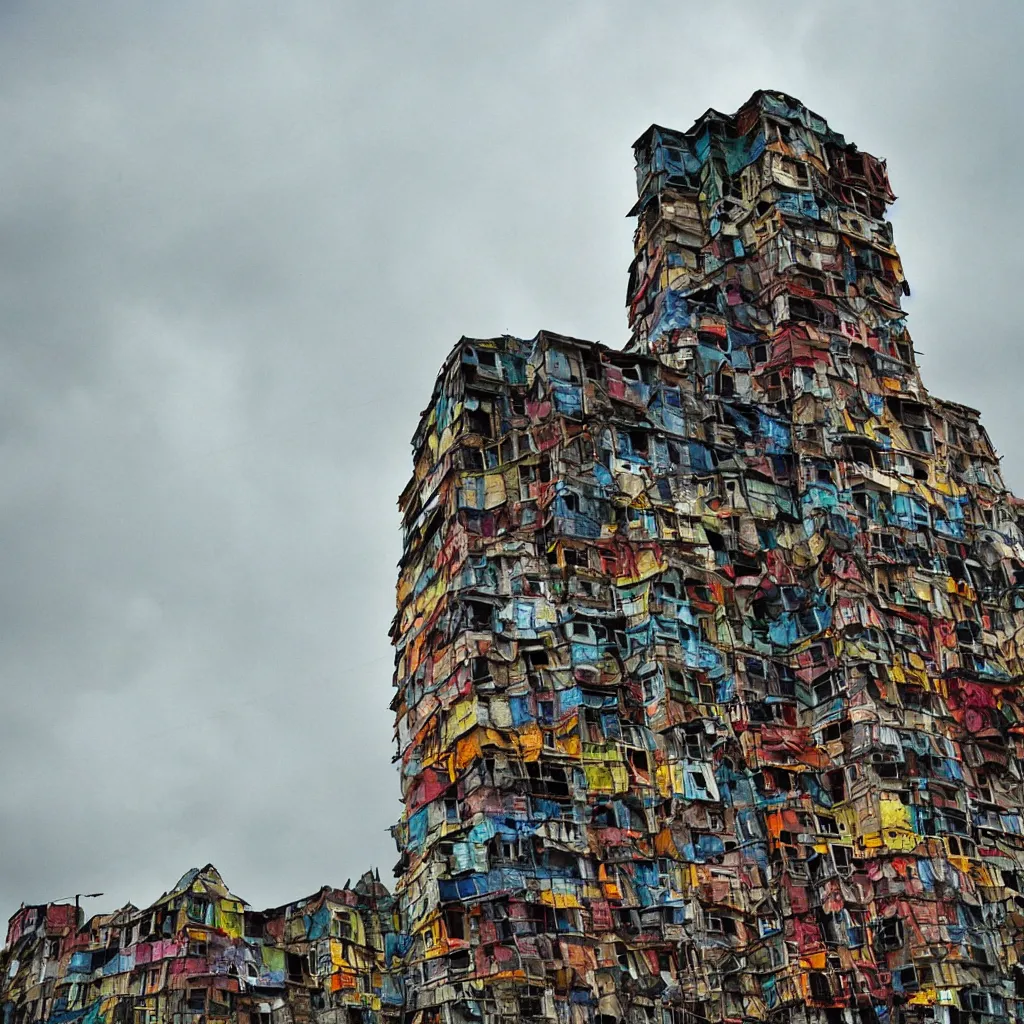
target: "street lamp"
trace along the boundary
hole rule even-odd
[[[65,897],[51,901],[54,904],[62,902],[66,900],[74,899],[76,908],[76,913],[80,908],[80,899],[85,898],[96,898],[104,896],[106,893],[98,892],[87,894],[79,893],[72,896]]]

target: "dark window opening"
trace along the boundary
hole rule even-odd
[[[451,954],[448,958],[449,966],[453,973],[463,973],[469,970],[471,966],[471,959],[469,951],[461,950]]]
[[[484,602],[474,601],[470,601],[466,604],[469,620],[469,628],[478,631],[486,631],[490,629],[492,624],[492,609],[491,605]]]
[[[449,939],[462,940],[466,940],[466,916],[463,912],[455,910],[448,910],[445,914],[446,928]]]
[[[492,438],[492,426],[490,414],[481,409],[477,409],[468,411],[467,418],[468,432],[486,438]]]

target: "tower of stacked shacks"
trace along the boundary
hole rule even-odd
[[[760,91],[733,117],[709,111],[687,133],[652,127],[637,142],[636,254],[626,295],[633,338],[623,351],[555,334],[460,341],[445,363],[414,439],[415,475],[401,498],[405,529],[396,621],[396,732],[403,795],[398,892],[407,931],[405,1018],[411,1024],[800,1022],[806,1024],[989,1023],[1024,1019],[1024,839],[1021,816],[1024,727],[1019,640],[1024,623],[1021,503],[1004,489],[996,456],[974,410],[930,397],[921,382],[900,302],[907,288],[885,209],[893,199],[883,161],[859,151],[793,98]]]

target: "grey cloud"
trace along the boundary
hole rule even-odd
[[[182,0],[173,4],[5,4],[0,12],[0,519],[5,560],[0,583],[0,915],[27,901],[105,889],[104,905],[152,900],[190,866],[212,861],[250,902],[272,904],[395,862],[386,828],[399,813],[391,753],[389,625],[399,538],[394,502],[409,472],[407,443],[441,360],[458,335],[532,334],[542,327],[617,344],[627,336],[622,303],[631,248],[632,142],[651,121],[683,127],[710,105],[731,111],[759,86],[796,94],[862,147],[887,158],[898,193],[896,233],[914,292],[911,323],[932,391],[982,408],[1011,483],[1024,484],[1014,316],[1020,215],[1022,7],[1009,3],[818,5],[652,3],[208,4]]]

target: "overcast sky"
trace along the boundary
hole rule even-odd
[[[541,327],[620,346],[627,336],[623,299],[631,248],[632,142],[652,122],[685,128],[709,106],[732,112],[758,87],[797,95],[860,147],[890,160],[897,239],[912,287],[911,326],[931,391],[982,408],[1011,485],[1024,489],[1018,295],[1021,272],[1024,5],[1017,3],[550,3],[157,1],[74,3],[0,2],[0,776],[0,912],[81,892],[105,891],[89,910],[152,902],[188,868],[214,861],[235,891],[257,907],[283,903],[377,866],[388,883],[396,856],[386,829],[399,813],[391,743],[389,626],[400,541],[395,500],[410,470],[408,441],[443,357],[460,335],[535,334]]]

